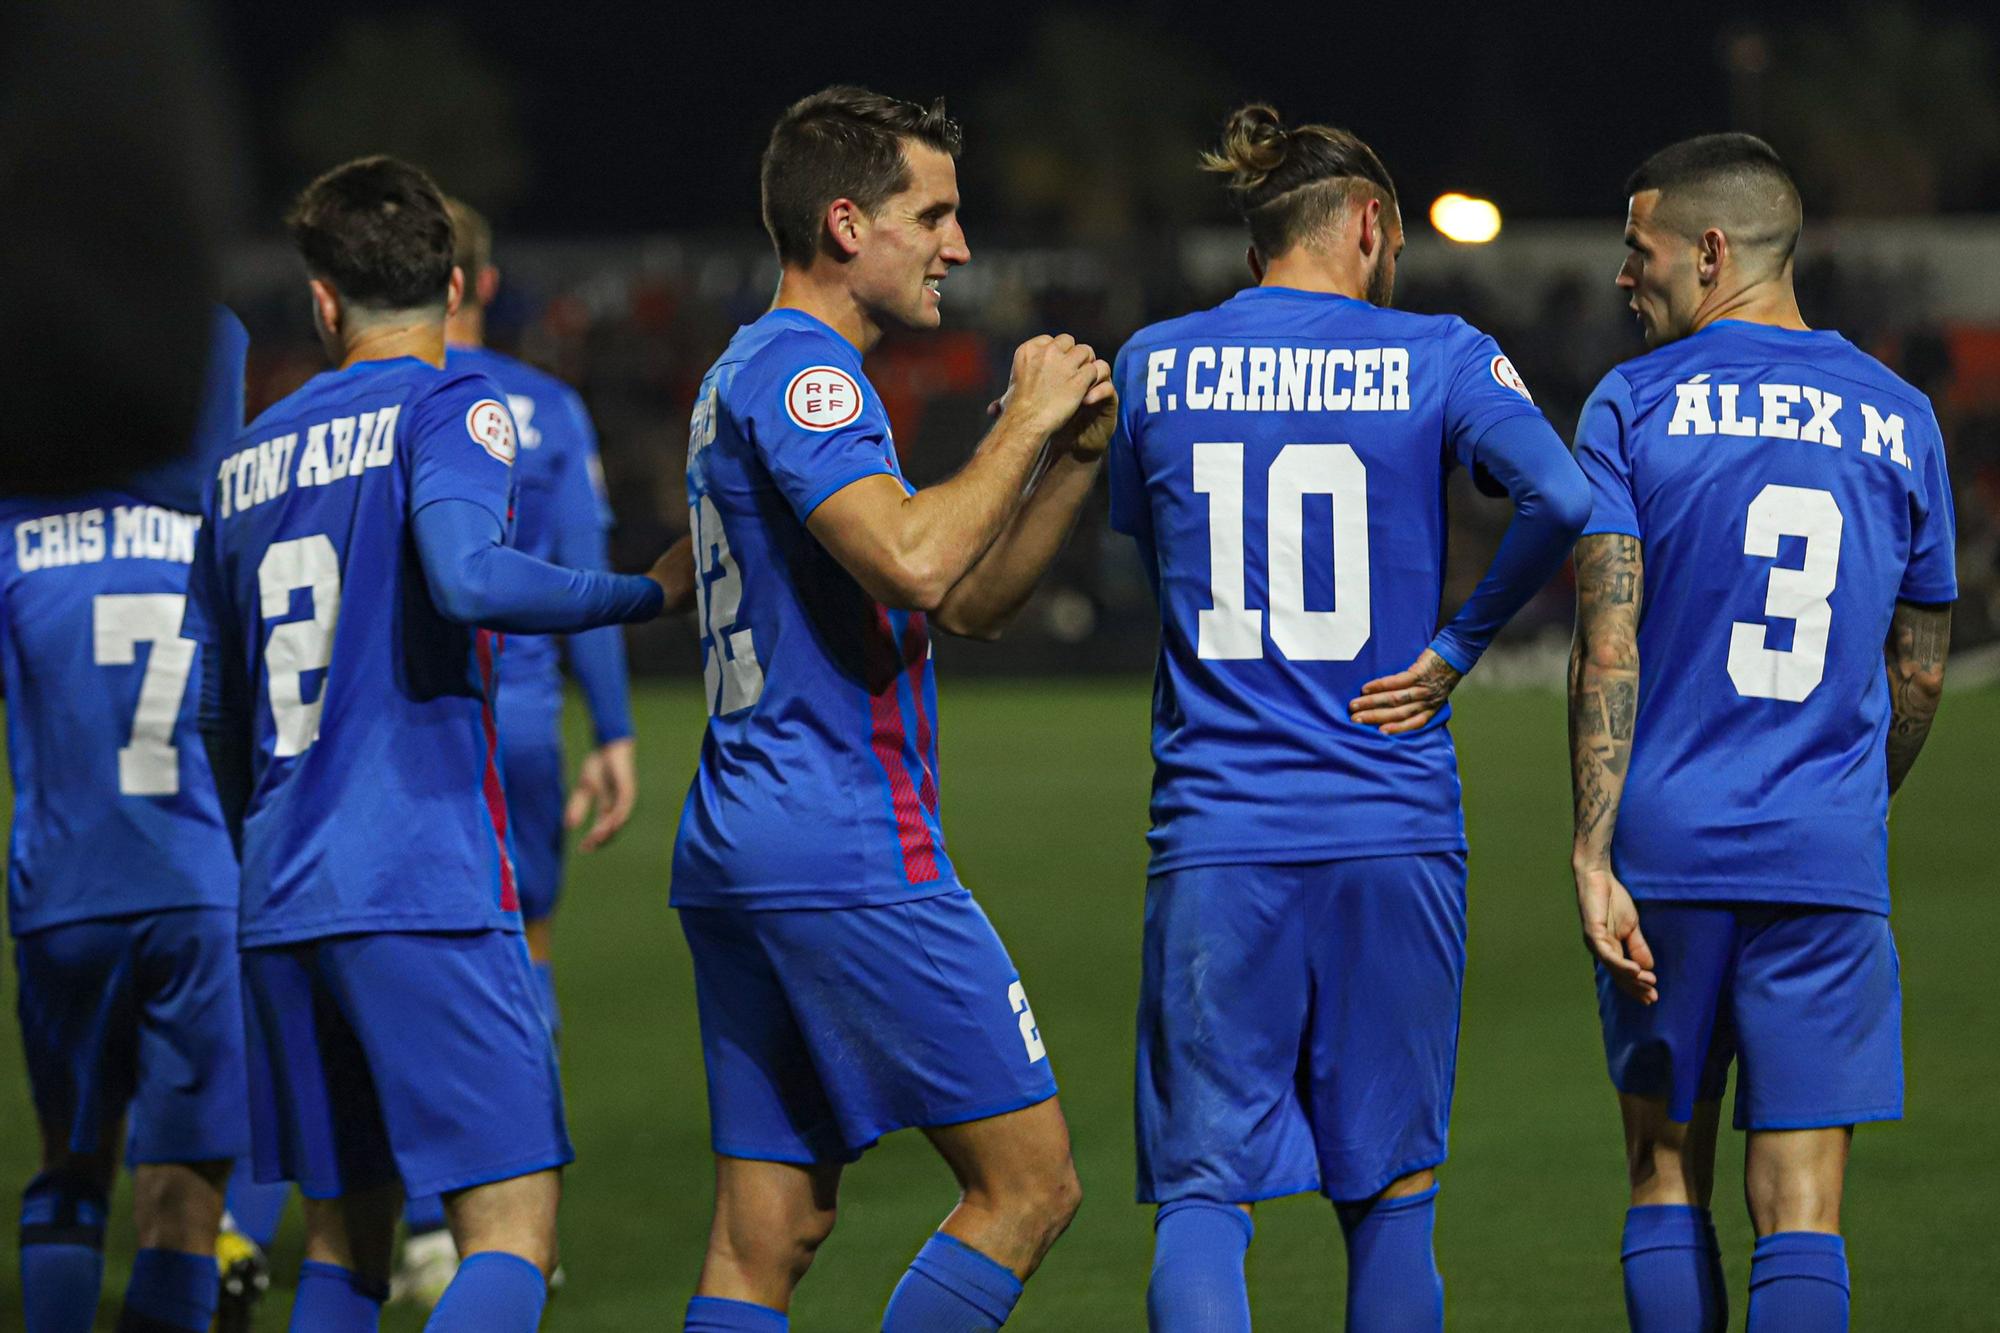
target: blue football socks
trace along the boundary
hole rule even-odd
[[[540,998],[544,1015],[551,1034],[559,1038],[561,1030],[561,1019],[553,973],[552,961],[533,961],[533,967],[540,985]]]
[[[214,1254],[203,1255],[148,1247],[135,1255],[118,1328],[120,1333],[207,1333],[219,1300],[219,1274]]]
[[[1149,1328],[1155,1333],[1172,1333],[1176,1330],[1199,1330],[1203,1333],[1249,1333],[1251,1322],[1243,1259],[1254,1232],[1252,1217],[1239,1206],[1202,1199],[1183,1199],[1160,1206],[1155,1220],[1156,1248],[1147,1297]]]
[[[254,1178],[250,1160],[247,1156],[237,1161],[227,1188],[226,1205],[229,1219],[236,1231],[254,1241],[259,1247],[268,1250],[272,1245],[292,1189],[290,1182],[258,1183]]]
[[[1336,1205],[1348,1248],[1347,1329],[1352,1333],[1430,1333],[1443,1328],[1443,1284],[1435,1262],[1432,1243],[1437,1185],[1418,1194],[1366,1203]]]
[[[697,1296],[690,1300],[685,1316],[683,1333],[786,1333],[789,1327],[788,1317],[784,1312],[754,1303],[717,1297]]]
[[[1644,1205],[1628,1209],[1621,1246],[1626,1306],[1631,1333],[1719,1333],[1727,1327],[1728,1304],[1716,1235],[1709,1210],[1686,1205]]]
[[[481,1251],[465,1257],[425,1327],[428,1333],[531,1333],[538,1328],[547,1293],[547,1283],[540,1269],[524,1257],[501,1251]]]
[[[932,1234],[897,1285],[884,1314],[882,1333],[991,1333],[1005,1324],[1024,1288],[1012,1271],[954,1238],[941,1232]]]
[[[1805,1232],[1779,1232],[1756,1240],[1751,1269],[1747,1333],[1841,1333],[1848,1328],[1850,1295],[1848,1271],[1843,1239],[1839,1235]]]
[[[357,1273],[335,1265],[309,1260],[303,1262],[289,1328],[295,1333],[376,1333],[387,1292],[386,1284],[371,1282]]]
[[[93,1326],[102,1282],[105,1204],[86,1183],[71,1177],[45,1173],[34,1178],[24,1192],[20,1216],[20,1274],[26,1333],[88,1333]]]

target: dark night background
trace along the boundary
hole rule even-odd
[[[1995,116],[1996,7],[1972,3],[1911,6],[1310,5],[1065,7],[1033,4],[917,8],[815,5],[415,5],[359,1],[312,7],[229,0],[216,15],[256,181],[248,222],[265,232],[287,195],[351,144],[397,141],[522,235],[755,228],[755,158],[772,119],[787,101],[833,81],[854,81],[914,99],[943,95],[968,128],[964,172],[972,239],[1031,240],[1049,223],[1084,231],[1215,217],[1213,197],[1078,204],[1073,197],[1168,148],[1200,143],[1234,103],[1253,96],[1273,100],[1288,117],[1350,126],[1380,150],[1410,202],[1453,188],[1494,197],[1510,217],[1591,216],[1618,209],[1623,176],[1650,150],[1689,133],[1741,127],[1770,133],[1808,176],[1809,204],[1873,213],[2000,209],[2000,125]],[[1913,142],[1939,160],[1905,181]],[[1832,147],[1785,132],[1802,123]],[[1836,168],[1821,160],[1833,154],[1864,159]]]

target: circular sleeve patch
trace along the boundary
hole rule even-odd
[[[1494,355],[1490,363],[1490,370],[1493,377],[1499,384],[1531,402],[1533,399],[1524,381],[1509,359],[1504,355]]]
[[[834,366],[820,365],[802,370],[791,379],[785,390],[785,407],[790,418],[798,427],[817,432],[833,430],[851,423],[861,414],[863,401],[861,389],[853,376]]]
[[[495,399],[484,399],[475,403],[468,409],[465,420],[467,429],[473,440],[498,461],[511,466],[516,458],[516,438],[513,420],[505,405]]]

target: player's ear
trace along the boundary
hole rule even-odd
[[[497,294],[500,284],[500,273],[497,267],[489,265],[479,271],[475,287],[478,303],[483,307],[491,305]]]
[[[843,197],[834,201],[828,206],[825,216],[825,229],[838,256],[849,259],[859,252],[868,221],[866,213],[853,200]]]
[[[458,312],[464,295],[465,283],[464,275],[461,269],[454,265],[451,270],[447,291],[446,317],[449,318]]]
[[[1729,255],[1729,244],[1725,233],[1715,227],[1704,230],[1698,241],[1696,261],[1698,278],[1704,286],[1711,285],[1719,279],[1721,270]]]
[[[1359,245],[1364,256],[1373,256],[1387,243],[1381,214],[1382,208],[1381,199],[1370,196],[1363,201],[1359,210]]]
[[[1259,284],[1263,282],[1266,269],[1262,258],[1256,246],[1253,244],[1246,248],[1246,261],[1254,282]]]
[[[321,330],[329,334],[337,334],[340,327],[342,311],[341,299],[337,291],[330,283],[316,277],[309,280],[309,287],[312,295],[316,320]]]

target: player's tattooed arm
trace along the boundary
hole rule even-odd
[[[1929,605],[1898,602],[1884,650],[1891,705],[1891,718],[1886,741],[1889,787],[1892,795],[1901,787],[1925,743],[1942,696],[1950,632],[1951,604]]]
[[[1591,534],[1579,539],[1573,555],[1578,595],[1577,625],[1570,658],[1568,693],[1574,805],[1572,864],[1585,943],[1624,993],[1647,1004],[1657,999],[1657,978],[1650,949],[1640,931],[1636,905],[1611,868],[1611,845],[1634,737],[1640,670],[1637,637],[1643,593],[1643,557],[1639,539],[1623,534]]]

